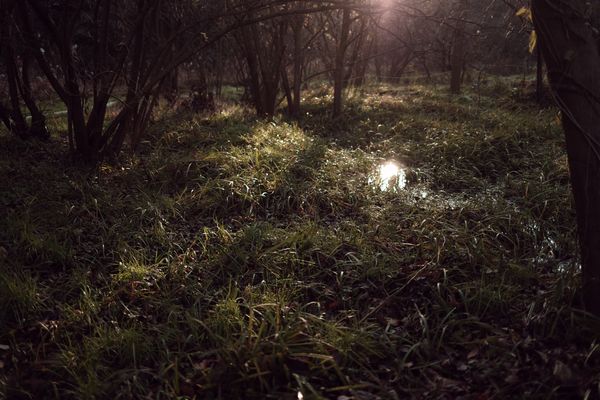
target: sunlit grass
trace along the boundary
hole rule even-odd
[[[2,137],[0,166],[6,179],[0,180],[0,246],[6,249],[0,271],[0,343],[10,350],[0,349],[0,393],[6,396],[94,398],[299,398],[391,398],[458,397],[472,393],[484,398],[560,398],[597,386],[596,324],[576,309],[578,270],[563,266],[576,264],[575,228],[561,134],[552,110],[539,110],[533,105],[470,92],[457,101],[430,86],[371,86],[349,98],[345,119],[329,120],[330,92],[326,87],[305,93],[304,116],[293,122],[281,117],[261,122],[245,106],[224,104],[216,115],[169,114],[156,123],[140,154],[116,166],[103,166],[96,177],[56,161],[64,152],[64,143],[49,148]],[[559,361],[581,376],[574,384],[565,383],[554,372]]]

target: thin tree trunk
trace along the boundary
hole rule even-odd
[[[30,70],[31,54],[24,54],[22,57],[22,71],[21,76],[22,80],[21,91],[22,96],[25,103],[30,112],[31,116],[30,135],[41,139],[48,139],[50,135],[46,127],[46,118],[36,104],[32,91],[31,84]]]
[[[548,71],[549,80],[563,114],[563,123],[566,139],[572,186],[575,201],[580,242],[583,282],[583,296],[586,310],[600,316],[600,81],[597,77],[600,73],[600,58],[598,42],[586,16],[589,3],[584,0],[533,0],[532,5],[534,22]]]
[[[292,27],[294,38],[293,82],[292,94],[293,104],[292,103],[291,114],[294,116],[298,116],[300,112],[301,100],[301,89],[303,76],[303,67],[305,58],[304,53],[304,47],[302,42],[303,36],[303,26],[304,16],[296,16]]]
[[[537,46],[536,53],[537,58],[536,77],[536,97],[538,104],[542,104],[544,100],[544,84],[543,79],[544,81],[543,72],[543,58],[542,53],[541,46]]]
[[[340,33],[340,38],[335,60],[334,81],[334,92],[333,115],[334,118],[341,115],[343,106],[343,95],[345,75],[345,70],[344,66],[345,62],[345,57],[348,46],[348,42],[351,19],[351,11],[348,7],[343,9],[342,22]]]
[[[451,58],[451,81],[450,90],[452,94],[459,94],[461,90],[464,66],[465,52],[465,22],[461,18],[454,32],[454,43]]]
[[[0,104],[0,120],[3,122],[7,129],[10,129],[11,123],[9,110],[1,103]]]
[[[15,59],[16,59],[12,49],[12,43],[8,43],[5,48],[6,58],[5,62],[6,66],[6,75],[8,83],[8,89],[11,106],[11,118],[12,122],[11,131],[18,136],[23,137],[28,136],[28,126],[20,108],[19,85],[18,70]]]
[[[284,65],[281,74],[282,88],[287,101],[288,113],[291,117],[295,114],[294,109],[294,103],[292,94],[292,90],[290,87],[289,80],[287,74],[287,70]]]
[[[392,68],[394,68],[390,74],[392,82],[396,83],[400,83],[406,69],[413,60],[414,54],[411,49],[404,54],[403,60],[398,60],[398,63]]]
[[[354,43],[353,47],[352,52],[348,61],[344,79],[344,88],[351,84],[354,86],[360,86],[355,84],[358,78],[360,67],[359,56],[361,52],[364,45],[366,34],[366,26],[367,26],[365,18],[361,18],[360,28],[359,29],[357,35],[353,41]],[[366,60],[369,57],[365,57]]]

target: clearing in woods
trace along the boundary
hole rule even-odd
[[[105,165],[91,175],[61,159],[68,146],[59,140],[44,146],[0,134],[0,393],[9,398],[279,398],[386,399],[414,397],[439,398],[562,398],[585,395],[599,384],[598,324],[577,310],[575,291],[579,277],[566,156],[555,109],[540,110],[509,84],[499,81],[481,92],[455,97],[426,86],[371,86],[351,98],[344,118],[332,121],[327,111],[333,98],[327,88],[311,90],[299,121],[258,121],[251,112],[233,102],[224,104],[216,115],[164,112],[138,154],[116,167]],[[65,129],[63,119],[53,119],[53,131]]]

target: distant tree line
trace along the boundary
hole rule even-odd
[[[125,146],[134,151],[146,133],[155,107],[161,97],[177,99],[182,74],[193,77],[196,108],[209,107],[214,96],[219,96],[226,81],[244,87],[245,97],[261,117],[273,116],[282,104],[292,117],[301,113],[303,91],[310,80],[326,80],[333,86],[332,117],[342,115],[345,89],[351,86],[359,87],[370,79],[399,83],[410,71],[430,78],[437,73],[448,73],[451,91],[458,94],[469,75],[483,72],[518,73],[527,58],[527,27],[514,13],[519,1],[431,0],[291,0],[183,0],[175,2],[164,0],[0,0],[0,120],[12,134],[24,138],[49,138],[45,109],[48,102],[61,103],[66,111],[68,138],[72,153],[90,166],[116,157]]]

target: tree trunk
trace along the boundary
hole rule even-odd
[[[563,123],[566,139],[572,186],[577,214],[578,229],[580,242],[583,282],[583,298],[586,310],[600,316],[600,81],[598,77],[600,70],[600,56],[594,28],[590,25],[587,10],[589,3],[584,0],[533,0],[532,5],[534,22],[539,39],[539,44],[545,59],[551,86],[554,91],[563,115]]]
[[[287,74],[287,69],[283,66],[281,74],[282,88],[284,92],[285,97],[287,101],[288,111],[289,116],[295,116],[296,114],[294,106],[294,100],[292,94],[292,90],[290,86],[289,81]]]
[[[291,114],[296,117],[300,114],[301,96],[301,89],[303,77],[303,68],[305,59],[303,41],[303,30],[304,16],[296,16],[293,24],[294,46],[293,69],[293,83],[292,94],[293,92],[292,100],[293,102],[291,110]]]
[[[334,80],[334,92],[333,115],[334,118],[340,116],[342,112],[343,102],[343,95],[345,75],[345,68],[344,68],[346,52],[349,44],[348,42],[351,20],[351,12],[350,8],[343,8],[342,23],[340,33],[340,39],[338,45],[335,61]]]
[[[464,67],[465,51],[465,22],[461,19],[457,24],[454,33],[454,43],[451,58],[451,82],[450,89],[452,94],[459,94],[461,90],[462,80]]]
[[[539,104],[543,104],[545,96],[544,94],[543,69],[544,64],[543,63],[543,58],[542,53],[541,46],[537,46],[536,53],[537,57],[536,78],[536,99]]]
[[[400,83],[406,69],[410,64],[413,60],[414,54],[411,49],[402,54],[402,58],[398,57],[393,61],[395,61],[390,72],[391,81],[394,83]]]
[[[360,28],[358,29],[357,36],[352,40],[353,44],[352,52],[347,62],[348,66],[346,69],[343,86],[346,87],[352,84],[352,86],[361,86],[356,84],[356,82],[359,78],[360,72],[360,64],[359,57],[361,54],[367,34],[366,32],[367,22],[366,18],[360,18]]]
[[[22,81],[21,90],[22,97],[31,115],[31,122],[29,130],[31,136],[44,140],[49,138],[50,136],[46,126],[46,119],[44,115],[37,105],[32,92],[30,70],[31,64],[31,55],[26,53],[22,55],[22,69],[21,77]]]
[[[5,59],[6,69],[6,75],[8,83],[8,90],[11,107],[11,125],[9,128],[12,132],[18,136],[23,138],[28,136],[28,127],[25,119],[21,111],[21,107],[19,94],[18,69],[16,63],[16,57],[12,50],[12,43],[5,46],[6,61]]]

